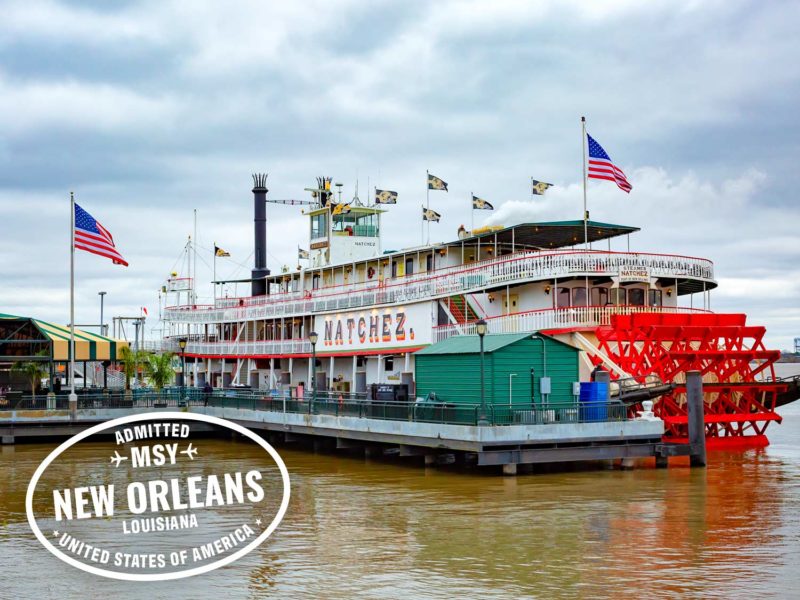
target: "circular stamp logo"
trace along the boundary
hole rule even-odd
[[[39,465],[27,488],[26,507],[28,522],[39,541],[59,559],[91,574],[131,581],[154,581],[176,579],[204,573],[236,561],[263,543],[278,526],[287,509],[290,496],[289,474],[279,454],[263,438],[235,423],[207,415],[178,412],[161,412],[123,417],[94,426],[62,443]]]

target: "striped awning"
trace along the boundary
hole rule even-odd
[[[75,361],[86,361],[121,360],[121,348],[130,346],[127,341],[114,339],[75,328]],[[5,314],[0,314],[0,319],[6,320],[29,321],[40,331],[44,339],[51,341],[51,359],[57,362],[70,360],[70,327],[51,323],[32,318]]]

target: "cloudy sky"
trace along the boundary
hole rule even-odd
[[[714,310],[747,312],[752,322],[767,325],[769,345],[786,349],[800,332],[800,266],[798,188],[800,62],[800,4],[795,2],[689,1],[367,2],[167,1],[66,1],[0,0],[0,311],[68,322],[69,193],[112,232],[130,267],[125,269],[86,252],[77,254],[77,323],[99,321],[98,290],[107,290],[106,315],[136,315],[142,305],[157,314],[157,289],[179,260],[198,209],[199,281],[209,282],[213,241],[231,252],[232,259],[218,262],[219,277],[247,276],[252,260],[251,172],[267,171],[273,198],[301,197],[316,175],[332,175],[351,197],[357,180],[364,198],[368,184],[397,190],[401,197],[384,232],[384,248],[398,248],[419,243],[419,204],[424,201],[426,168],[449,182],[450,193],[432,193],[432,207],[445,217],[431,227],[433,240],[453,239],[459,224],[469,222],[470,191],[494,203],[497,211],[481,213],[477,223],[581,218],[581,115],[586,115],[589,130],[624,170],[635,188],[629,196],[605,181],[589,183],[589,208],[594,219],[642,227],[631,239],[631,248],[712,258],[720,286],[711,296]],[[296,247],[307,244],[306,224],[295,209],[271,205],[269,210],[268,244],[270,268],[296,264]],[[547,196],[531,202],[528,186],[530,176],[556,184]]]

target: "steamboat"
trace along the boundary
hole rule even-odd
[[[474,336],[481,326],[488,334],[525,334],[557,341],[577,351],[579,380],[587,382],[598,365],[615,380],[644,386],[655,380],[660,389],[653,412],[664,421],[666,441],[687,439],[686,372],[698,369],[703,375],[705,395],[705,432],[710,446],[766,446],[765,430],[771,421],[781,421],[774,408],[782,385],[775,380],[773,365],[781,354],[764,346],[765,327],[749,324],[744,314],[723,314],[712,311],[712,291],[717,287],[712,260],[682,255],[634,252],[611,250],[611,240],[640,230],[633,227],[586,220],[531,223],[459,231],[452,241],[426,244],[395,251],[382,249],[381,232],[387,221],[387,205],[338,201],[328,179],[319,178],[308,200],[268,200],[267,176],[253,175],[254,261],[251,277],[236,282],[249,287],[249,294],[216,298],[211,305],[198,305],[193,278],[172,274],[163,289],[172,300],[163,310],[164,331],[163,348],[185,355],[188,386],[217,388],[240,387],[302,395],[310,387],[342,396],[362,397],[375,388],[412,401],[420,395],[416,373],[417,353],[454,338]],[[267,267],[266,208],[269,202],[301,205],[308,224],[308,251],[302,251],[304,265],[274,273]],[[531,383],[531,403],[548,401],[540,381],[537,396]]]

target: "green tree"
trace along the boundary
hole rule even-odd
[[[48,373],[47,363],[40,361],[23,361],[14,363],[11,368],[12,372],[23,375],[27,379],[30,384],[31,390],[31,395],[35,400],[36,387]],[[48,352],[44,350],[37,353],[37,356],[48,357]]]
[[[147,360],[144,352],[140,351],[134,351],[127,346],[120,348],[120,353],[122,366],[122,370],[125,376],[125,389],[130,390],[131,379],[137,376],[137,372],[142,364]]]
[[[167,352],[160,354],[148,354],[144,363],[145,372],[151,384],[156,390],[160,390],[171,383],[175,376],[175,372],[172,365],[174,354]]]

